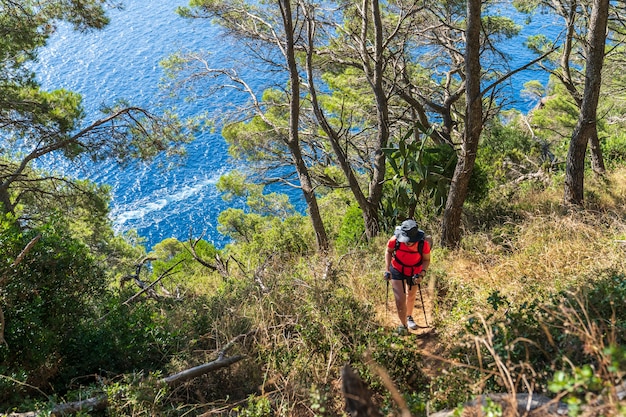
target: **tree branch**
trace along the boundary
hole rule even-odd
[[[164,272],[153,282],[131,297],[121,305],[127,305],[142,294],[149,291],[153,290],[154,286],[167,276],[171,275],[170,272],[176,267],[184,261],[180,260],[169,268]]]
[[[161,379],[160,382],[170,386],[174,386],[186,381],[216,370],[229,366],[246,358],[246,355],[238,355],[226,357],[226,352],[232,348],[239,341],[255,334],[258,330],[254,329],[247,333],[239,335],[229,341],[218,353],[216,360],[188,369]],[[51,412],[50,416],[61,416],[74,414],[88,410],[90,411],[103,410],[107,407],[108,402],[108,398],[106,394],[102,394],[84,400],[56,405]],[[27,417],[40,415],[38,412],[29,412],[27,413],[20,413],[8,414],[12,417]]]
[[[24,258],[37,242],[38,242],[42,235],[38,235],[30,241],[18,256],[14,262],[13,261],[12,267],[16,267]]]
[[[537,58],[531,61],[526,64],[515,69],[506,74],[485,88],[479,95],[484,96],[488,91],[493,89],[497,86],[513,76],[513,75],[526,69],[545,58],[556,50],[556,45],[552,45],[554,46],[549,50]]]

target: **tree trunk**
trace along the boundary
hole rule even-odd
[[[286,40],[285,52],[289,73],[291,94],[290,107],[289,130],[289,136],[287,144],[291,152],[298,175],[302,191],[306,201],[310,216],[316,236],[318,250],[325,252],[329,249],[329,242],[321,216],[307,166],[303,158],[299,138],[300,94],[300,79],[295,54],[294,30],[291,6],[290,0],[279,0],[282,17],[284,23]]]
[[[453,175],[444,213],[442,229],[442,247],[454,248],[459,245],[461,236],[460,232],[462,209],[468,193],[469,183],[475,163],[479,140],[482,130],[482,121],[483,117],[481,88],[480,84],[481,78],[480,49],[481,17],[481,0],[467,0],[467,18],[465,64],[466,70],[466,111],[463,142],[457,164]]]
[[[378,209],[382,198],[386,167],[386,159],[382,149],[387,147],[389,138],[389,119],[388,98],[383,86],[383,66],[384,62],[383,55],[383,24],[380,9],[380,5],[378,0],[371,0],[371,5],[372,19],[374,27],[374,62],[373,73],[371,79],[372,87],[376,102],[377,120],[377,145],[376,152],[374,156],[374,169],[371,181],[369,187],[369,203],[366,210],[363,210],[367,237],[372,238],[376,236],[379,232]],[[366,39],[362,39],[365,45]]]
[[[561,11],[566,21],[567,29],[565,39],[562,49],[563,51],[560,62],[560,72],[556,74],[566,88],[572,98],[580,110],[582,107],[582,97],[577,88],[577,83],[572,79],[570,62],[572,51],[574,38],[576,34],[576,22],[578,17],[577,8],[577,2],[571,2],[568,9],[562,8]],[[596,126],[594,130],[589,138],[589,144],[591,156],[592,168],[594,172],[601,175],[606,172],[601,148]]]
[[[584,190],[584,162],[587,144],[590,139],[597,130],[596,121],[599,96],[601,85],[601,73],[604,57],[609,6],[609,0],[594,0],[590,22],[587,54],[586,59],[585,84],[583,98],[580,110],[579,119],[572,135],[568,152],[566,164],[566,172],[564,192],[564,201],[568,204],[582,205]]]
[[[602,151],[599,140],[598,136],[597,125],[594,125],[594,129],[590,137],[589,142],[590,151],[591,157],[591,163],[593,172],[599,175],[605,174],[606,172]]]
[[[7,214],[14,214],[14,207],[11,201],[10,196],[8,189],[8,183],[6,187],[3,183],[0,187],[0,212]]]
[[[326,252],[329,248],[329,243],[315,194],[309,174],[301,153],[299,146],[296,146],[291,149],[294,155],[295,163],[304,197],[307,204],[309,213],[316,236],[317,247],[319,251]]]
[[[349,160],[347,153],[341,145],[341,134],[331,126],[322,109],[317,96],[317,89],[314,76],[313,63],[315,28],[315,23],[313,14],[310,9],[306,11],[307,23],[307,42],[306,69],[308,81],[310,97],[316,119],[327,136],[331,144],[334,153],[348,183],[350,189],[357,203],[362,211],[365,224],[366,234],[368,238],[372,237],[371,232],[378,229],[378,206],[372,208],[370,200],[363,191],[353,168]]]
[[[383,193],[386,159],[382,149],[387,146],[389,136],[388,105],[387,97],[383,85],[383,39],[382,20],[378,0],[362,0],[361,9],[360,59],[363,70],[374,95],[376,103],[377,125],[376,149],[373,156],[372,176],[368,188],[367,194],[363,191],[346,152],[340,142],[340,134],[330,124],[324,114],[318,101],[313,72],[314,26],[314,18],[310,11],[306,11],[308,24],[307,28],[308,44],[306,61],[308,81],[310,88],[311,100],[316,118],[322,128],[328,137],[339,164],[348,182],[350,189],[362,211],[365,227],[366,238],[371,239],[380,233],[379,214],[379,208]],[[370,15],[373,22],[374,36],[374,48],[372,53],[369,49],[370,40]]]

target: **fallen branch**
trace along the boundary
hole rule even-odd
[[[145,290],[142,293],[147,291],[150,297],[158,300],[158,294],[147,284],[140,278],[141,271],[144,265],[146,265],[148,262],[156,260],[158,258],[147,256],[142,259],[135,266],[135,273],[132,275],[126,275],[120,279],[120,286],[123,288],[126,282],[130,280],[134,280],[137,285],[140,289]]]
[[[213,371],[227,367],[244,359],[247,355],[237,355],[229,357],[225,356],[227,352],[239,341],[256,333],[257,330],[253,330],[247,333],[239,335],[224,345],[218,353],[217,359],[211,362],[200,365],[180,372],[161,379],[160,382],[173,386]],[[107,407],[108,401],[108,397],[104,394],[79,401],[61,404],[57,404],[52,410],[50,414],[52,417],[76,414],[82,411],[92,411],[103,410]],[[26,417],[39,415],[39,412],[12,413],[9,417]]]
[[[202,233],[197,239],[193,238],[191,227],[190,228],[189,239],[188,243],[190,248],[184,247],[191,255],[195,260],[203,266],[213,271],[219,272],[224,278],[228,278],[229,275],[228,270],[228,259],[223,261],[217,252],[215,255],[215,259],[216,263],[212,264],[204,259],[197,253],[196,248],[197,244],[201,241],[204,236],[205,232]]]
[[[245,358],[245,355],[238,355],[230,357],[219,358],[211,362],[200,365],[175,374],[162,379],[162,381],[171,386],[197,377],[212,371],[226,367],[227,367]]]
[[[133,276],[129,276],[122,278],[122,285],[124,280],[128,280],[133,278],[137,281],[139,281],[138,284],[142,289],[140,291],[129,298],[123,303],[120,305],[128,305],[138,297],[143,294],[147,292],[152,295],[152,298],[158,300],[159,296],[153,288],[158,283],[164,278],[170,275],[170,272],[183,261],[181,260],[167,270],[163,273],[153,282],[151,284],[147,285],[137,278]],[[100,321],[105,319],[113,310],[111,310],[105,314],[98,319]],[[137,274],[138,274],[144,262],[143,262],[138,265]],[[145,260],[150,258],[144,258]]]
[[[102,394],[102,395],[75,402],[56,405],[51,412],[52,417],[74,414],[87,410],[92,411],[101,411],[107,408],[108,402],[108,398],[106,394]]]
[[[170,386],[172,386],[215,370],[227,367],[245,358],[245,355],[238,355],[230,357],[225,357],[226,353],[240,340],[257,333],[255,329],[247,333],[239,335],[230,341],[218,352],[218,356],[216,360],[186,370],[164,378],[160,380]]]
[[[497,394],[481,395],[475,400],[464,404],[463,407],[468,409],[478,407],[479,413],[482,413],[483,408],[487,403],[487,399],[499,404],[508,405],[517,404],[515,415],[527,415],[530,411],[538,413],[541,411],[539,415],[546,416],[566,416],[568,413],[568,406],[564,403],[559,402],[544,396],[535,394],[519,393],[521,394]],[[430,417],[452,417],[457,415],[458,411],[454,410],[445,410],[430,414]]]
[[[147,256],[146,256],[138,262],[135,266],[135,273],[132,275],[127,275],[121,278],[120,281],[120,286],[122,286],[123,287],[125,283],[131,279],[138,280],[142,282],[139,278],[142,269],[144,265],[148,263],[150,261],[156,260],[158,258]],[[138,284],[142,288],[143,288],[139,283]]]

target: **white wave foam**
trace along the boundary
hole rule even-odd
[[[157,223],[167,217],[177,214],[178,210],[168,210],[168,206],[172,205],[179,202],[186,202],[195,198],[204,199],[208,193],[206,189],[215,185],[221,174],[219,173],[213,177],[201,179],[192,184],[187,183],[180,186],[174,186],[169,189],[165,188],[157,189],[149,195],[144,196],[137,200],[132,201],[127,204],[117,204],[114,199],[111,214],[116,229],[125,229],[124,224],[139,221],[143,227],[149,224]]]

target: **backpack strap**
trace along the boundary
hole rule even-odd
[[[422,265],[423,261],[423,253],[424,243],[425,239],[423,238],[418,241],[418,252],[420,256],[420,259],[418,263],[411,265],[407,265],[398,259],[397,253],[400,249],[400,242],[396,239],[395,244],[395,248],[393,254],[393,259],[404,268],[404,267],[408,267],[413,268]],[[412,251],[404,251],[407,252],[414,252]]]
[[[424,242],[428,241],[430,247],[432,248],[432,237],[429,235],[424,235],[426,234],[422,231],[422,238],[418,242],[418,251],[417,251],[420,255],[420,260],[417,264],[413,265],[405,265],[397,258],[396,253],[400,247],[400,243],[396,238],[394,251],[393,253],[393,257],[396,262],[401,265],[403,270],[405,266],[411,268],[422,265],[423,261],[423,256]],[[405,275],[405,279],[402,280],[403,288],[405,295],[406,293],[406,289],[407,283],[410,291],[413,285],[413,277]],[[401,274],[404,275],[404,270]]]

